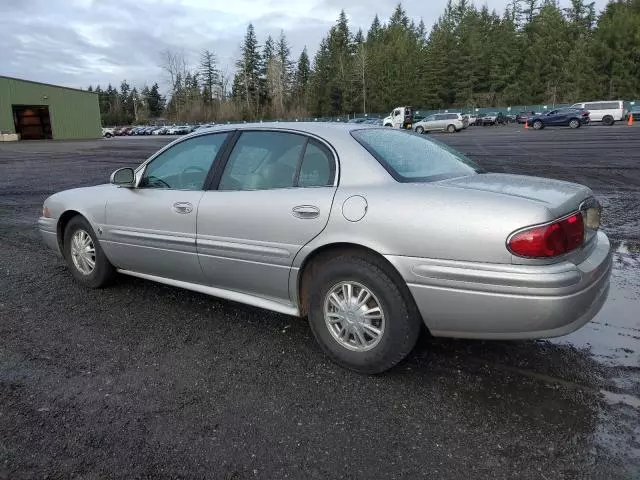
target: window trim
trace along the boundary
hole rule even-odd
[[[202,132],[196,135],[185,137],[170,143],[151,156],[134,170],[135,180],[135,189],[152,189],[148,187],[141,187],[140,184],[148,165],[166,152],[179,145],[187,141],[202,137],[208,136],[219,135],[223,134],[227,136],[222,145],[212,160],[212,164],[207,172],[202,188],[198,190],[184,189],[174,189],[168,188],[162,189],[156,188],[151,190],[184,191],[206,191],[211,176],[217,165],[221,160],[222,155],[233,137],[234,131],[228,130],[223,131],[209,132]]]
[[[279,133],[299,135],[306,138],[298,162],[294,186],[274,189],[250,190],[223,190],[226,192],[243,192],[290,189],[301,188],[336,188],[339,184],[340,173],[338,156],[336,150],[325,140],[311,133],[297,130],[270,128],[244,128],[235,130],[228,143],[221,158],[217,158],[214,164],[216,170],[212,176],[209,184],[205,183],[205,191],[223,191],[219,189],[221,180],[231,155],[239,139],[243,133]],[[299,170],[301,167],[303,158],[310,140],[316,141],[321,149],[325,149],[333,161],[331,168],[331,180],[330,185],[315,187],[301,187],[297,185],[299,180]]]

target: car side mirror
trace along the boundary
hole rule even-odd
[[[117,170],[112,173],[110,179],[110,183],[119,186],[119,187],[132,188],[135,186],[135,173],[133,169],[129,167],[125,167]]]

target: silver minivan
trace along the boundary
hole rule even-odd
[[[464,119],[460,113],[441,113],[429,116],[415,123],[413,127],[416,132],[421,134],[430,132],[431,131],[445,131],[449,133],[457,132],[465,128]]]
[[[601,122],[605,125],[611,126],[617,121],[623,121],[625,118],[625,109],[624,102],[620,100],[616,100],[614,101],[600,101],[576,103],[570,108],[582,108],[588,110],[590,113],[590,122]]]

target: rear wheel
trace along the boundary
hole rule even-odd
[[[387,127],[392,127],[392,124],[388,123],[383,126]]]
[[[324,263],[310,283],[309,322],[315,337],[326,354],[339,365],[361,373],[374,374],[388,370],[406,357],[414,347],[420,331],[420,319],[412,306],[407,304],[400,288],[376,258],[354,254],[345,254],[331,259]]]
[[[450,126],[449,124],[446,130],[449,133],[454,133],[456,132],[456,128],[452,123]]]
[[[106,137],[104,138],[111,138],[113,135],[111,133],[107,132],[104,136]]]
[[[608,115],[604,117],[603,116],[602,123],[607,126],[611,126],[615,123],[613,117],[609,115]]]
[[[580,127],[581,125],[580,121],[577,119],[572,119],[569,123],[569,127],[573,129],[576,129]]]
[[[83,217],[79,215],[70,220],[65,229],[63,251],[66,262],[74,278],[83,285],[92,288],[100,288],[112,283],[116,273],[115,269],[110,263],[106,257],[89,222]]]
[[[542,129],[544,125],[543,124],[540,120],[536,120],[533,124],[533,128],[536,130],[540,130]]]
[[[415,128],[415,132],[419,134],[423,134],[424,132],[424,128],[421,126],[419,126]]]

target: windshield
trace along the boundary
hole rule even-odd
[[[381,164],[398,182],[427,182],[482,173],[481,169],[469,159],[460,153],[441,143],[422,135],[389,129],[364,129],[351,131],[351,135],[378,160]]]

